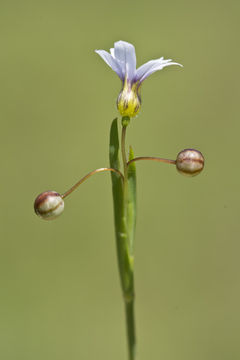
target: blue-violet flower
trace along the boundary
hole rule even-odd
[[[149,61],[143,65],[136,69],[136,60],[135,47],[130,43],[123,41],[114,42],[114,48],[110,48],[110,53],[104,50],[95,50],[120,78],[122,82],[122,89],[117,100],[117,108],[122,116],[135,117],[139,111],[141,103],[140,88],[143,81],[149,76],[155,72],[171,65],[177,65],[182,66],[181,64],[174,62],[170,59],[165,59],[162,57],[158,59]]]

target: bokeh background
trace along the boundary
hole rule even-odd
[[[142,88],[142,111],[128,129],[127,143],[133,146],[137,156],[159,156],[174,158],[179,151],[187,147],[194,147],[202,151],[206,159],[205,171],[197,178],[186,178],[178,174],[173,166],[147,162],[138,163],[138,216],[136,246],[136,310],[139,359],[192,360],[236,360],[240,358],[240,327],[239,196],[239,18],[240,4],[235,0],[209,1],[142,1],[94,1],[83,2],[70,0],[50,1],[2,0],[0,6],[0,35],[1,39],[0,62],[1,175],[0,306],[0,358],[6,360],[29,360],[126,359],[125,322],[116,262],[110,174],[99,174],[84,183],[73,196],[66,200],[66,211],[54,222],[43,222],[33,213],[33,200],[41,192],[49,189],[63,192],[90,170],[108,165],[109,130],[112,119],[117,116],[115,102],[121,86],[119,79],[93,50],[108,49],[119,39],[132,42],[136,48],[138,65],[161,56],[180,62],[185,68],[170,67],[148,78]]]

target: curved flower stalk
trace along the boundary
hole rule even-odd
[[[136,69],[136,60],[135,47],[130,43],[123,41],[114,42],[114,48],[110,48],[110,53],[104,50],[95,50],[102,58],[112,69],[118,75],[122,82],[122,89],[117,100],[117,106],[119,111],[122,116],[134,117],[138,114],[141,105],[140,88],[143,81],[153,73],[166,67],[172,65],[182,66],[181,64],[174,62],[170,59],[165,59],[162,57],[158,59],[149,61]]]

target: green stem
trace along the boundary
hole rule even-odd
[[[129,218],[128,207],[129,203],[128,184],[128,166],[125,147],[126,135],[126,130],[130,119],[122,118],[122,129],[121,146],[122,158],[124,170],[124,178],[123,195],[124,217],[125,222],[126,226],[126,241],[125,248],[127,249],[128,265],[125,269],[125,273],[127,271],[128,285],[127,289],[124,289],[125,311],[126,315],[127,335],[129,360],[134,360],[135,358],[136,339],[135,332],[134,307],[134,272],[133,274],[134,258],[132,252],[132,248],[131,244],[130,237],[131,230],[129,224]]]
[[[135,358],[135,349],[136,345],[135,332],[134,312],[134,301],[130,301],[132,302],[126,302],[125,305],[126,318],[127,328],[128,345],[129,353],[129,360],[134,360]]]
[[[125,146],[126,135],[126,131],[127,127],[126,125],[123,125],[122,129],[121,146],[122,158],[124,169],[124,177],[126,181],[127,179],[127,162]]]
[[[126,137],[126,133],[127,125],[123,125],[122,129],[121,144],[121,149],[123,166],[124,170],[123,189],[123,205],[124,221],[126,225],[127,239],[127,244],[129,248],[129,240],[127,223],[128,213],[127,215],[128,209],[127,210],[128,202],[128,167],[126,154],[125,145]]]
[[[127,165],[127,161],[125,148],[126,128],[130,120],[129,118],[123,118],[122,123],[123,127],[121,141],[121,151],[124,170],[124,174],[123,178],[116,173],[111,172],[113,197],[115,229],[118,264],[126,314],[127,334],[128,344],[129,360],[135,360],[135,351],[136,343],[135,336],[134,313],[134,282],[133,269],[134,265],[133,250],[133,242],[135,226],[136,192],[136,187],[135,164]],[[114,119],[112,123],[110,134],[110,145],[109,149],[110,167],[120,171],[119,156],[119,144],[117,119]],[[130,149],[130,159],[134,158],[132,149]]]

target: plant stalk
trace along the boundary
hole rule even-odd
[[[127,333],[128,349],[128,356],[129,360],[135,360],[136,340],[135,329],[134,306],[134,257],[132,251],[132,247],[131,242],[134,240],[129,238],[132,231],[131,226],[136,226],[129,219],[130,215],[128,209],[129,204],[128,179],[128,165],[125,147],[126,135],[126,131],[128,122],[122,120],[122,128],[121,147],[122,157],[124,172],[123,201],[124,211],[124,216],[126,227],[126,244],[127,254],[129,266],[124,270],[128,272],[128,279],[130,280],[128,286],[127,291],[124,291],[125,310],[126,318]]]
[[[128,346],[129,356],[129,360],[134,360],[135,358],[136,339],[135,336],[135,327],[134,308],[134,300],[133,300],[129,302],[125,302],[125,310],[126,316],[127,332]]]
[[[135,164],[130,164],[128,167],[125,147],[126,133],[126,129],[130,119],[128,118],[123,118],[122,121],[123,129],[122,127],[121,145],[119,143],[117,119],[113,120],[110,133],[110,145],[109,149],[110,167],[115,169],[120,172],[119,153],[121,150],[124,172],[123,178],[116,173],[112,172],[111,173],[114,210],[114,217],[116,242],[118,265],[124,301],[127,331],[128,353],[128,360],[135,360],[136,353],[135,350],[136,346],[134,314],[134,282],[133,269],[134,265],[133,248],[133,242],[135,230],[136,208],[136,183]],[[132,149],[130,149],[130,159],[134,158]]]

